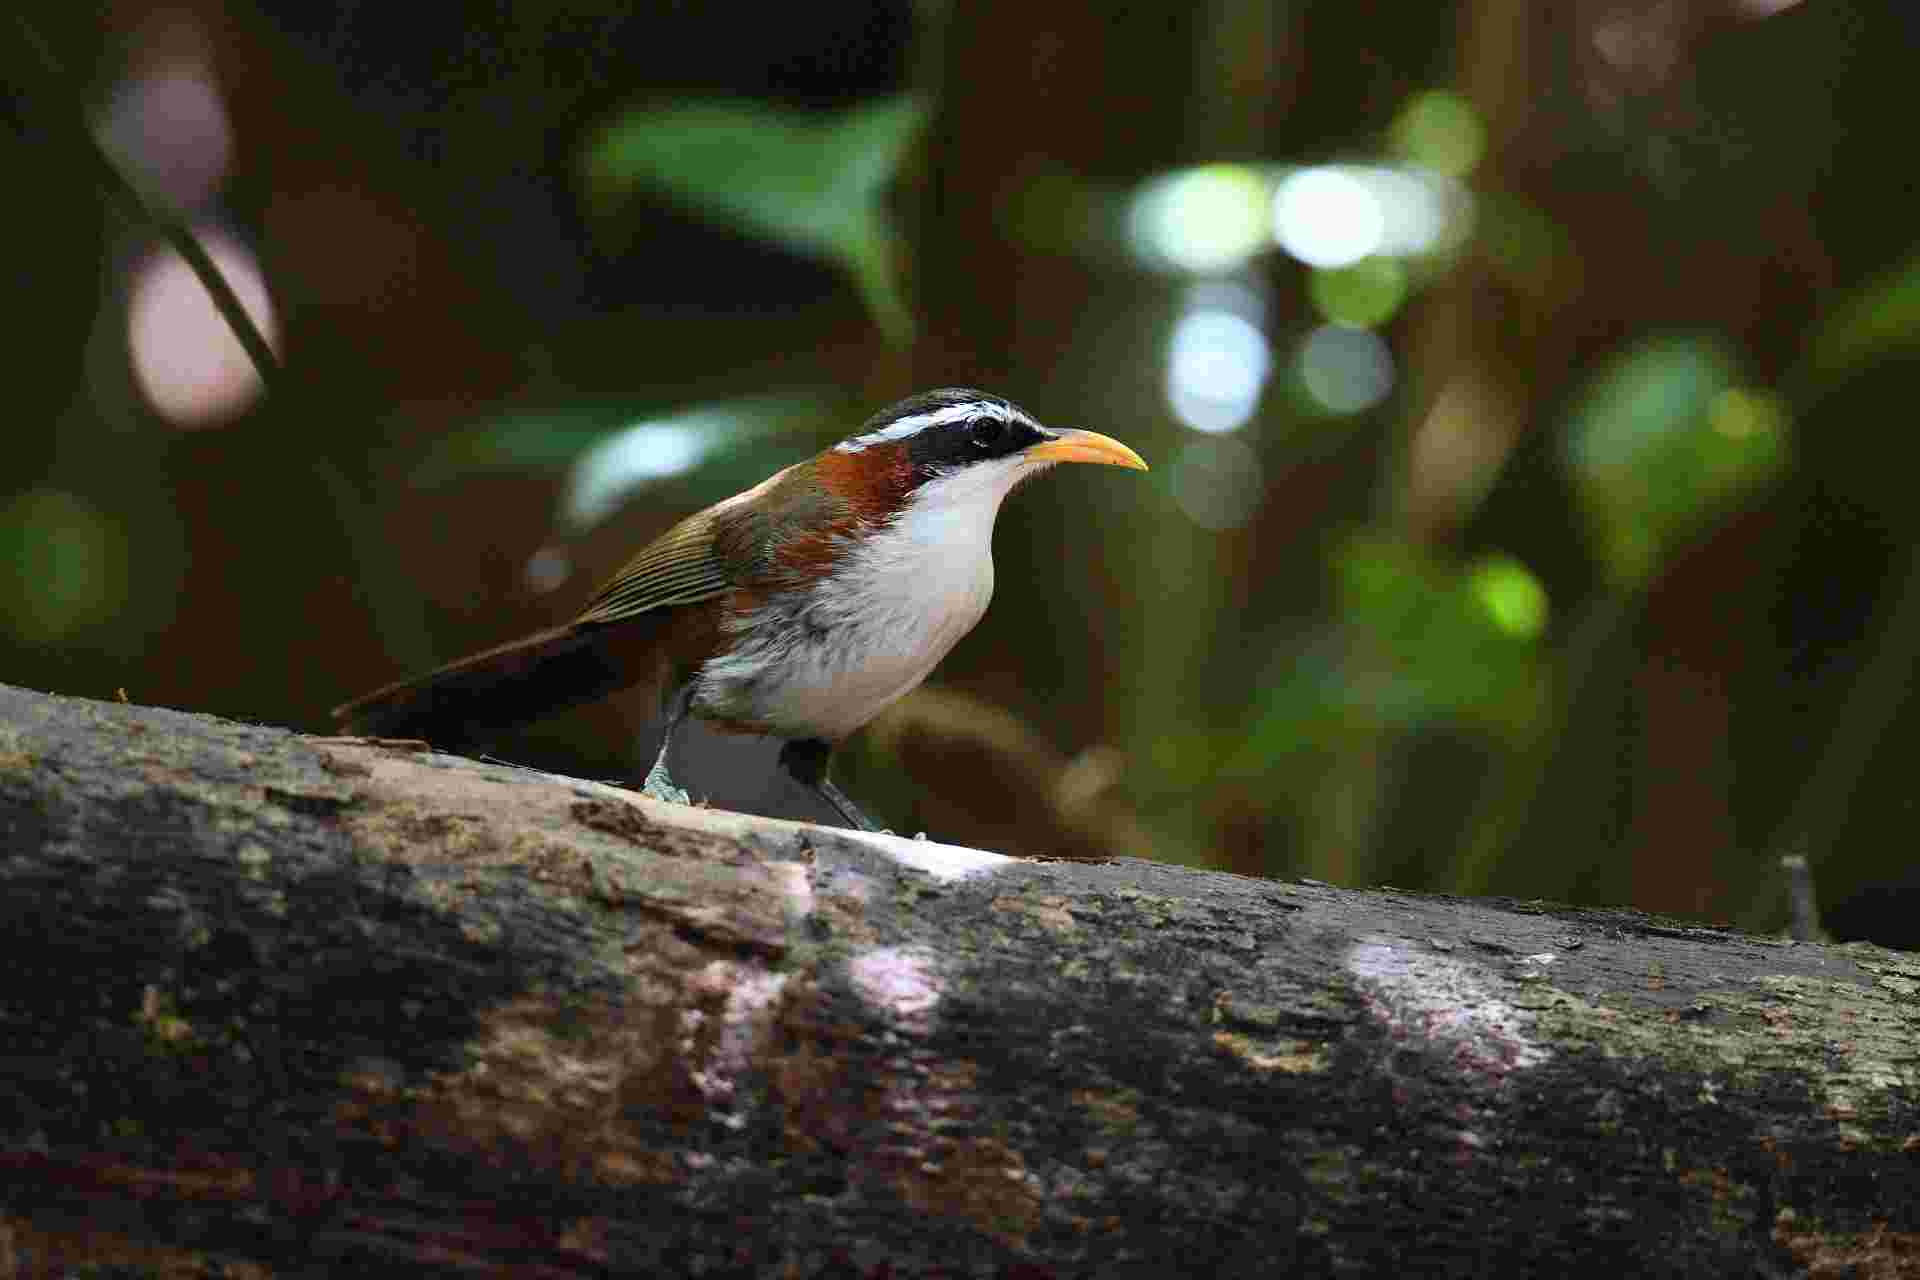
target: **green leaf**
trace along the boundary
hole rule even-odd
[[[592,202],[603,214],[614,211],[640,186],[664,192],[708,219],[842,265],[856,283],[880,326],[895,343],[911,337],[911,321],[895,266],[897,238],[884,205],[885,190],[927,117],[927,105],[916,95],[905,95],[866,104],[826,118],[749,102],[707,101],[635,110],[620,118],[588,143],[583,162]]]
[[[1920,348],[1920,250],[1903,262],[1874,278],[1831,311],[1816,326],[1802,372],[1816,390],[1895,352]]]
[[[1733,360],[1719,342],[1704,338],[1670,338],[1647,343],[1616,360],[1596,377],[1572,411],[1567,438],[1569,464],[1598,555],[1615,587],[1640,588],[1659,572],[1666,560],[1720,516],[1738,506],[1771,481],[1785,463],[1790,447],[1789,419],[1781,401],[1770,393],[1736,386]]]

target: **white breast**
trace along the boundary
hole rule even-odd
[[[992,528],[1001,501],[1024,471],[1035,470],[1017,457],[975,464],[922,486],[890,525],[870,535],[803,599],[771,605],[742,626],[749,639],[705,665],[695,680],[694,713],[764,724],[783,736],[839,742],[917,685],[983,615],[993,591]]]

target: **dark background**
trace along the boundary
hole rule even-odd
[[[1912,89],[1920,20],[1911,4],[1687,0],[1410,6],[1378,0],[1143,5],[165,4],[126,0],[90,10],[38,0],[1,34],[13,317],[0,497],[0,680],[322,730],[329,706],[390,679],[561,618],[651,532],[849,431],[873,408],[920,388],[961,383],[1004,392],[1047,421],[1113,433],[1155,464],[1150,476],[1076,467],[1021,491],[999,519],[995,607],[931,682],[844,754],[842,780],[899,828],[1021,853],[1130,852],[1257,873],[1618,903],[1776,928],[1785,916],[1778,855],[1807,854],[1836,930],[1911,943],[1914,715],[1907,696],[1920,634],[1911,441],[1920,338]],[[892,338],[843,261],[672,180],[595,180],[604,130],[696,102],[759,103],[744,191],[782,169],[789,125],[828,136],[853,110],[918,93],[928,116],[901,151],[840,152],[879,171],[881,270],[913,320]],[[1151,194],[1198,172],[1266,190],[1299,167],[1338,163],[1391,173],[1452,156],[1452,242],[1318,271],[1266,241],[1229,260],[1174,268],[1127,229]],[[161,294],[159,355],[133,326],[158,240],[104,197],[73,126],[84,121],[123,168],[266,282],[285,379],[263,399],[244,374],[187,377],[221,331],[180,293]],[[1271,349],[1258,410],[1230,433],[1185,426],[1166,389],[1176,334],[1223,295]],[[605,519],[564,520],[574,458],[607,432],[699,408],[722,425],[703,459],[641,488]],[[502,738],[496,755],[558,770],[631,777],[645,704],[626,697]],[[1358,296],[1394,374],[1384,398],[1358,410],[1317,399],[1310,335]],[[764,809],[788,807],[745,767],[695,743],[695,789]],[[1179,205],[1176,227],[1205,230],[1212,213]]]

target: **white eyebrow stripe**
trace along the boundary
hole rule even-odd
[[[1009,422],[1015,416],[1007,406],[987,401],[972,401],[900,419],[878,430],[843,441],[833,447],[836,452],[849,453],[858,452],[875,445],[907,438],[927,428],[959,422],[978,416],[994,416]]]

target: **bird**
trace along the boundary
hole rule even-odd
[[[648,684],[667,706],[667,731],[641,791],[648,796],[688,802],[666,769],[673,735],[690,716],[721,731],[779,737],[779,767],[859,831],[882,830],[828,776],[833,749],[922,681],[984,614],[993,592],[992,532],[1001,503],[1017,485],[1059,462],[1081,462],[1148,470],[1140,456],[1122,442],[1090,430],[1049,428],[1008,399],[971,388],[947,387],[912,396],[875,413],[854,434],[750,488],[680,520],[634,554],[571,620],[383,687],[333,709],[348,734],[419,739],[458,750],[500,730],[631,687]]]

